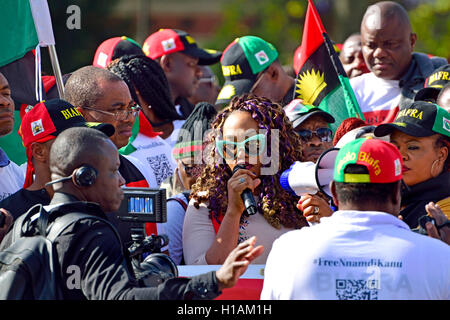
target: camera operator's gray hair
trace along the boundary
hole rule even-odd
[[[75,127],[64,130],[56,139],[51,148],[49,160],[51,175],[52,173],[52,179],[69,175],[77,168],[87,163],[95,168],[103,154],[103,148],[104,144],[110,142],[109,138],[105,134],[98,130],[92,128],[80,127]]]

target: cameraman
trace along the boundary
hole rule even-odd
[[[124,254],[121,246],[111,227],[99,220],[85,219],[71,225],[56,238],[55,244],[59,265],[57,276],[61,281],[60,285],[64,299],[211,299],[217,297],[222,289],[232,287],[243,273],[250,262],[264,251],[261,246],[254,248],[255,239],[253,238],[239,246],[232,251],[222,267],[216,272],[211,272],[191,278],[176,278],[168,280],[157,287],[140,287],[134,275],[129,261]],[[50,153],[50,168],[53,180],[69,176],[79,167],[88,165],[96,169],[97,174],[92,185],[83,187],[73,176],[70,180],[54,184],[55,193],[49,206],[50,208],[62,204],[72,204],[74,209],[68,212],[81,212],[107,219],[104,212],[112,212],[118,209],[123,198],[121,186],[125,183],[118,170],[120,163],[117,149],[108,137],[97,130],[88,128],[70,128],[61,133],[52,145]],[[79,286],[70,285],[74,274],[67,272],[75,267],[79,269]],[[78,201],[89,201],[90,205],[82,204]],[[4,239],[6,244],[11,232]]]

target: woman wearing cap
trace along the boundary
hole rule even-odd
[[[400,214],[411,229],[418,227],[419,218],[427,214],[425,207],[429,202],[436,202],[448,218],[450,214],[450,178],[449,165],[450,135],[450,114],[435,104],[418,101],[411,104],[409,108],[400,110],[394,122],[380,125],[375,130],[374,135],[383,136],[390,134],[390,142],[397,146],[403,158],[403,175],[404,187],[402,191],[402,202]],[[445,219],[442,215],[436,219],[439,226]]]
[[[192,186],[191,200],[187,210],[183,230],[183,250],[186,264],[222,264],[233,247],[255,234],[265,249],[265,253],[253,262],[264,264],[270,251],[273,241],[282,234],[290,230],[306,226],[307,223],[301,212],[296,207],[297,198],[282,189],[279,181],[281,173],[302,156],[299,138],[291,133],[293,129],[281,106],[267,99],[249,95],[234,98],[229,106],[219,113],[211,128],[215,129],[214,135],[210,136],[212,143],[206,166],[196,183]],[[251,189],[257,205],[257,213],[249,216],[240,195],[247,189]]]

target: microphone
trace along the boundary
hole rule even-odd
[[[252,193],[252,191],[248,188],[242,192],[241,197],[244,203],[244,205],[248,215],[253,215],[257,213],[257,205]],[[245,165],[239,164],[234,167],[232,174],[234,175],[237,170],[241,169],[245,169]]]
[[[67,177],[66,177],[51,181],[45,184],[45,187],[58,183],[70,180],[72,179],[72,175]]]

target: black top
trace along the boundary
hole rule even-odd
[[[15,220],[21,215],[29,210],[30,208],[39,203],[45,205],[49,204],[51,199],[48,193],[44,187],[43,189],[31,191],[26,189],[20,189],[15,193],[4,199],[0,203],[0,208],[3,208],[9,211]]]
[[[418,227],[418,220],[421,216],[426,215],[425,205],[431,201],[435,203],[450,196],[450,172],[446,172],[441,174],[437,177],[418,184],[411,187],[407,187],[402,190],[402,198],[401,205],[403,209],[399,213],[403,216],[403,220],[411,229]]]
[[[178,300],[185,299],[211,299],[219,296],[218,286],[215,272],[211,272],[190,278],[175,278],[168,280],[156,287],[141,287],[135,278],[129,260],[123,252],[121,244],[111,226],[100,220],[82,219],[67,227],[54,241],[59,264],[58,277],[61,281],[62,290],[64,299],[78,300],[82,299],[97,300],[121,300],[138,299],[153,300],[174,299]],[[77,206],[75,211],[88,214],[107,219],[106,215],[98,205],[82,207]],[[50,205],[66,204],[78,201],[74,196],[59,192],[54,195]],[[2,248],[11,241],[11,231],[7,235],[2,243]],[[76,275],[80,277],[77,286]],[[73,269],[78,269],[77,275]]]

